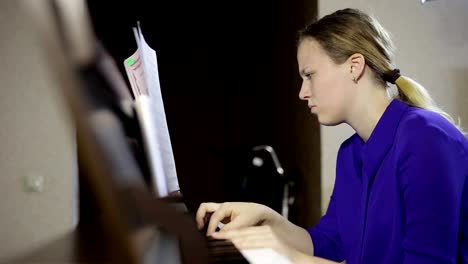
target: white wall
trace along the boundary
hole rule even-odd
[[[319,18],[339,9],[350,7],[360,9],[377,17],[384,27],[391,32],[397,49],[396,54],[396,66],[406,75],[416,80],[426,87],[439,105],[454,117],[459,116],[464,127],[468,129],[468,0],[437,0],[421,5],[420,0],[319,0]],[[322,211],[326,210],[334,182],[337,151],[342,141],[355,132],[346,125],[342,125],[335,127],[321,127],[322,151]]]
[[[44,43],[39,40],[38,35],[33,29],[34,24],[21,7],[18,0],[1,0],[0,5],[0,60],[3,66],[0,72],[0,188],[0,262],[28,253],[46,244],[74,228],[77,220],[77,181],[76,152],[72,124],[57,81],[56,74],[48,65],[56,62],[44,53]],[[42,189],[29,190],[24,183],[29,179],[43,179]]]

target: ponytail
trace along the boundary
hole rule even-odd
[[[439,114],[445,118],[456,127],[459,129],[462,134],[466,136],[466,134],[463,130],[460,125],[460,119],[457,123],[450,115],[437,106],[426,89],[421,85],[415,81],[408,77],[399,75],[394,82],[398,89],[399,95],[399,99],[411,105],[428,110],[435,112]]]

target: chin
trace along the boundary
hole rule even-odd
[[[320,115],[318,115],[318,121],[321,125],[328,126],[335,126],[340,124],[343,123],[343,120],[339,119],[332,118]]]

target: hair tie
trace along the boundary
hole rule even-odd
[[[384,74],[383,75],[383,80],[392,84],[395,84],[396,80],[402,75],[400,75],[400,71],[399,69],[395,69],[391,71]]]

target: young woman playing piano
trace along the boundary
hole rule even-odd
[[[468,141],[449,115],[437,107],[425,89],[414,81],[399,73],[392,65],[392,43],[387,32],[374,18],[354,9],[344,9],[328,15],[306,27],[300,34],[297,55],[300,74],[303,79],[299,97],[307,103],[311,113],[317,115],[320,123],[329,126],[346,123],[357,132],[342,144],[338,154],[335,186],[327,212],[315,227],[304,229],[291,223],[272,210],[262,205],[250,203],[202,203],[197,213],[197,221],[200,228],[208,223],[208,235],[221,239],[230,239],[239,248],[269,247],[288,257],[293,263],[331,263],[345,261],[349,264],[402,263],[468,263],[468,183]],[[387,83],[394,83],[399,93],[391,93]],[[227,223],[219,232],[214,232],[220,221]],[[209,221],[204,220],[207,213],[213,213]]]

